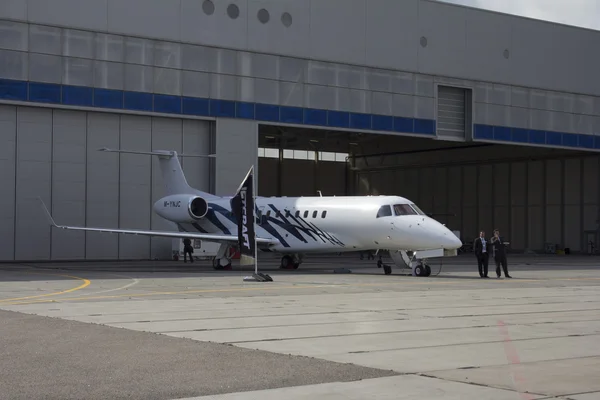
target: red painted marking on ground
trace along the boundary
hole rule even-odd
[[[508,331],[508,327],[505,325],[504,321],[498,321],[498,326],[501,333],[503,335],[505,352],[508,362],[513,365],[520,366],[520,359],[516,348],[513,344]],[[512,371],[511,373],[515,387],[523,399],[529,400],[533,400],[533,396],[528,393],[521,392],[518,387],[526,383],[525,378],[512,367]]]

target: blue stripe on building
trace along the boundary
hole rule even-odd
[[[539,130],[475,124],[473,136],[475,140],[482,140],[516,144],[527,144],[539,146],[555,146],[584,150],[600,150],[600,136],[550,131]]]
[[[214,99],[198,98],[96,88],[0,79],[0,99],[17,101],[120,110],[155,112],[165,114],[198,116],[199,117],[220,117],[246,119],[269,122],[307,125],[320,127],[343,128],[384,132],[411,133],[433,138],[436,134],[436,121],[434,120],[316,109]],[[589,135],[475,124],[473,139],[518,144],[529,144],[539,146],[559,146],[576,149],[600,150],[600,136]]]

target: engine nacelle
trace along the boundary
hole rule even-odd
[[[154,211],[160,216],[168,220],[178,223],[192,223],[205,217],[208,212],[208,203],[201,197],[193,195],[172,195],[159,199],[154,205]]]

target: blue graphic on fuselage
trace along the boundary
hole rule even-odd
[[[344,243],[329,233],[320,229],[313,223],[307,221],[300,217],[291,214],[287,217],[271,203],[267,206],[275,212],[275,216],[263,215],[255,204],[255,213],[257,225],[275,238],[279,240],[283,247],[290,247],[290,245],[276,229],[277,226],[290,234],[303,243],[308,243],[307,239],[301,234],[303,233],[315,242],[320,239],[323,243],[327,242],[344,247]],[[220,232],[228,235],[232,234],[230,229],[220,221],[218,215],[221,215],[237,227],[237,220],[232,212],[228,209],[224,207],[213,203],[209,203],[209,210],[207,214],[207,221],[214,225]],[[205,233],[210,231],[195,223],[191,225],[200,232]]]

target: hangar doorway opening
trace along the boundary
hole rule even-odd
[[[421,209],[459,234],[464,244],[471,245],[480,230],[485,230],[489,238],[496,227],[510,243],[513,252],[533,251],[540,253],[554,253],[558,250],[587,253],[596,251],[600,242],[599,226],[600,160],[599,154],[567,149],[442,140],[435,138],[268,126],[261,126],[259,133],[258,191],[261,196],[316,196],[319,190],[325,195],[396,195],[405,197],[418,204]]]
[[[367,140],[372,135],[368,135],[345,132],[273,126],[261,126],[259,130],[258,169],[258,195],[263,196],[318,196],[319,192],[326,196],[340,196],[352,194],[349,157],[357,143]]]

